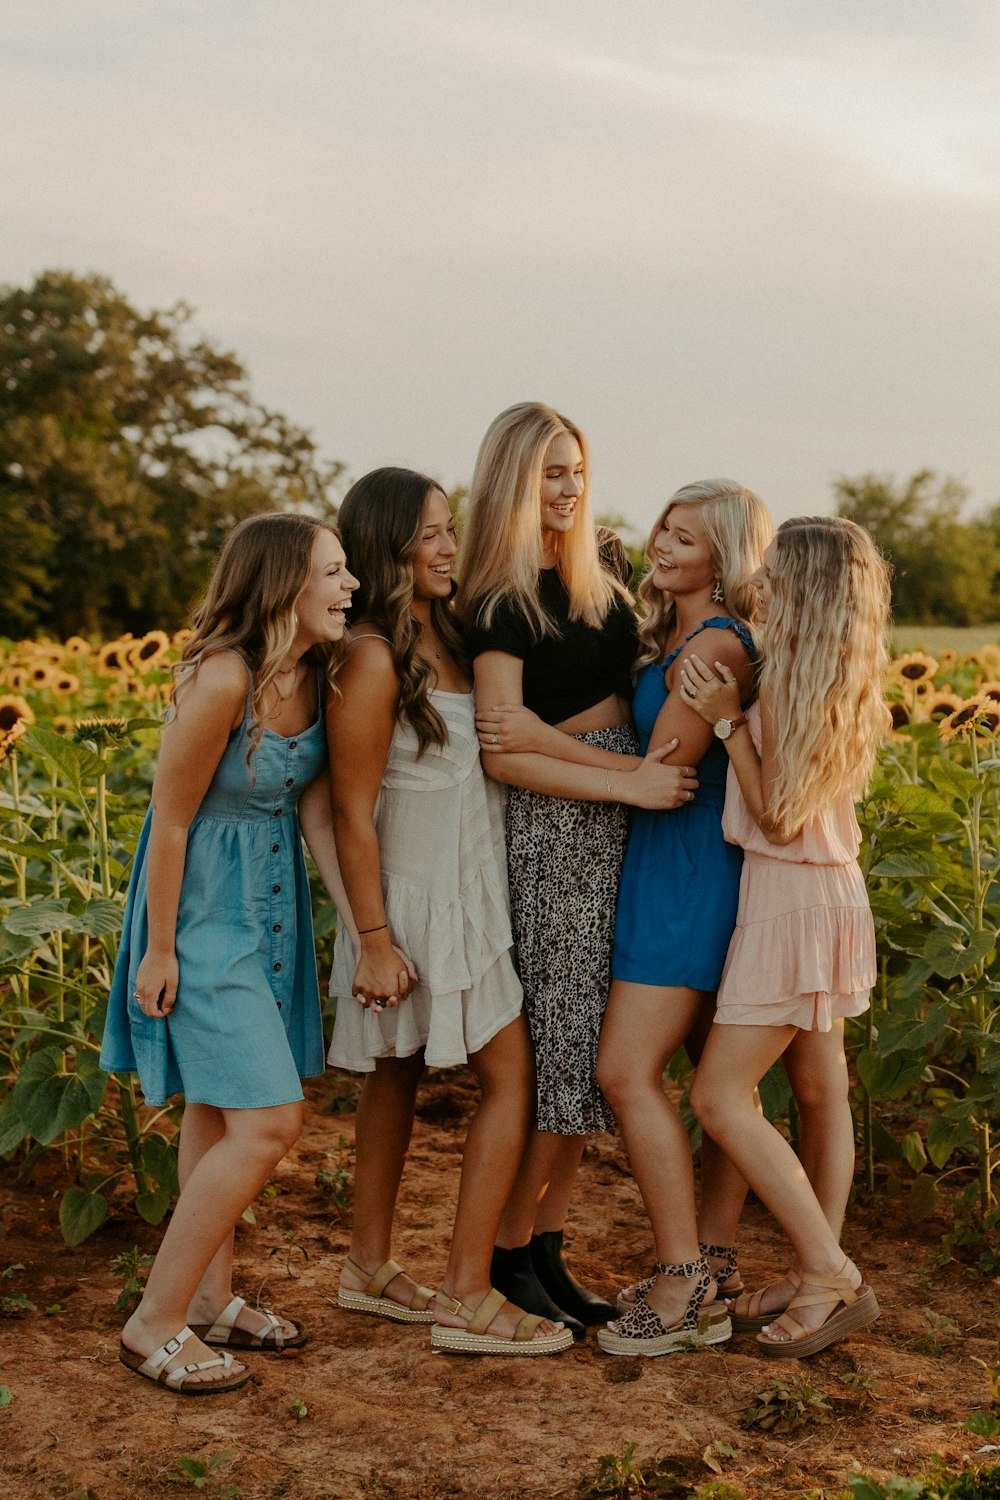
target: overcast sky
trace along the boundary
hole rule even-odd
[[[104,273],[142,307],[191,301],[203,332],[244,360],[258,397],[311,429],[324,452],[358,473],[387,462],[424,469],[450,486],[469,479],[480,437],[494,414],[518,399],[545,399],[570,415],[591,438],[596,506],[645,526],[670,492],[689,480],[723,473],[756,487],[778,517],[831,508],[831,479],[869,469],[906,475],[925,465],[966,480],[977,506],[1000,501],[998,268],[1000,252],[1000,6],[992,0],[289,0],[0,0],[6,123],[0,135],[4,216],[0,281],[23,283],[46,266]]]

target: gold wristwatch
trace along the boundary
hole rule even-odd
[[[721,740],[727,740],[735,730],[747,722],[745,715],[741,714],[734,719],[720,718],[713,726],[713,734]]]

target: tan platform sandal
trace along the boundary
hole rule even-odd
[[[782,1308],[776,1308],[767,1313],[761,1312],[761,1304],[768,1292],[785,1280],[792,1283],[794,1295],[801,1283],[798,1271],[792,1268],[782,1277],[753,1292],[740,1292],[728,1305],[734,1333],[759,1332],[786,1311],[791,1300]]]
[[[756,1338],[761,1353],[770,1358],[795,1359],[809,1357],[836,1342],[872,1324],[881,1314],[873,1289],[862,1281],[856,1288],[851,1285],[851,1274],[856,1268],[846,1256],[843,1269],[835,1277],[801,1270],[801,1289],[793,1297],[784,1313],[772,1319],[767,1327],[782,1329],[789,1337],[781,1342],[770,1338],[762,1331]],[[808,1332],[793,1315],[796,1309],[831,1301],[832,1292],[840,1301],[818,1330]]]
[[[371,1275],[351,1259],[347,1259],[344,1266],[355,1276],[366,1283],[363,1292],[342,1287],[338,1288],[338,1305],[346,1310],[382,1317],[396,1322],[412,1324],[428,1324],[435,1320],[429,1304],[435,1295],[434,1290],[418,1285],[409,1306],[382,1295],[387,1285],[397,1276],[403,1273],[402,1267],[392,1259],[388,1260]]]
[[[523,1314],[512,1335],[490,1334],[489,1328],[508,1299],[497,1289],[491,1288],[474,1312],[458,1300],[439,1290],[433,1296],[453,1314],[466,1320],[466,1328],[457,1328],[435,1322],[431,1334],[431,1347],[439,1352],[515,1356],[537,1356],[559,1353],[573,1346],[573,1334],[560,1324],[552,1334],[536,1336],[535,1331],[545,1319],[535,1314]]]

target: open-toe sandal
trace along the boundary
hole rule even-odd
[[[247,1305],[245,1299],[235,1296],[220,1313],[212,1325],[191,1324],[193,1332],[206,1344],[244,1351],[275,1352],[304,1345],[309,1337],[301,1325],[296,1325],[294,1334],[287,1334],[283,1331],[282,1320],[269,1309],[251,1309],[267,1321],[267,1326],[255,1333],[238,1326],[236,1321],[240,1313]]]
[[[492,1287],[474,1311],[458,1300],[440,1291],[434,1294],[438,1301],[452,1313],[466,1321],[466,1328],[453,1327],[435,1322],[431,1332],[431,1347],[439,1352],[517,1356],[534,1356],[560,1353],[573,1345],[573,1336],[569,1329],[560,1326],[551,1334],[539,1335],[535,1332],[544,1319],[534,1314],[523,1314],[512,1335],[490,1333],[489,1329],[507,1300],[502,1292]]]
[[[226,1352],[209,1360],[179,1365],[168,1371],[165,1367],[189,1339],[196,1336],[192,1328],[185,1326],[180,1332],[148,1357],[130,1349],[121,1341],[119,1351],[120,1362],[135,1373],[182,1395],[198,1396],[224,1393],[240,1389],[252,1376],[248,1368],[232,1373],[235,1362],[232,1355]],[[192,1379],[195,1375],[222,1367],[227,1373],[222,1377],[207,1381]]]
[[[847,1258],[840,1274],[832,1276],[802,1270],[800,1289],[791,1300],[785,1313],[771,1319],[767,1327],[781,1329],[789,1337],[780,1341],[769,1338],[762,1332],[756,1337],[761,1354],[771,1358],[797,1359],[807,1357],[868,1326],[880,1316],[880,1309],[872,1288],[863,1282],[856,1288],[851,1286],[852,1263]],[[817,1331],[806,1330],[794,1316],[796,1309],[831,1302],[831,1292],[840,1300]]]
[[[793,1296],[800,1284],[799,1272],[793,1268],[788,1271],[783,1278],[772,1282],[753,1292],[744,1291],[734,1295],[734,1299],[728,1305],[734,1333],[759,1332],[778,1318],[788,1308],[776,1308],[768,1312],[761,1312],[763,1298],[783,1281],[790,1281],[793,1287]]]
[[[701,1257],[721,1258],[725,1263],[713,1276],[718,1288],[715,1300],[704,1309],[713,1323],[721,1323],[730,1313],[723,1298],[727,1295],[740,1295],[743,1291],[742,1285],[732,1289],[728,1294],[722,1291],[721,1282],[739,1274],[736,1247],[720,1247],[700,1243],[699,1248]],[[669,1274],[664,1263],[656,1263],[653,1273],[619,1292],[616,1301],[616,1311],[623,1316],[640,1301],[644,1300],[647,1293],[654,1284],[658,1274]]]
[[[388,1260],[371,1275],[349,1258],[344,1265],[357,1279],[367,1282],[362,1292],[340,1286],[338,1290],[338,1305],[346,1310],[374,1315],[398,1322],[428,1324],[433,1322],[434,1316],[429,1306],[435,1294],[434,1290],[418,1285],[409,1306],[382,1295],[387,1285],[402,1272],[402,1267],[392,1259]]]
[[[643,1296],[632,1304],[615,1325],[600,1329],[597,1336],[600,1348],[609,1354],[650,1357],[722,1343],[731,1337],[732,1330],[728,1314],[722,1308],[722,1316],[712,1316],[711,1306],[703,1307],[703,1300],[713,1280],[706,1257],[697,1260],[675,1264],[657,1263],[657,1274],[681,1277],[695,1282],[682,1317],[667,1327]]]

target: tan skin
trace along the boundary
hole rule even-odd
[[[671,1263],[697,1260],[700,1254],[691,1153],[685,1128],[662,1088],[663,1071],[672,1056],[706,1022],[714,1007],[714,996],[688,987],[644,985],[616,980],[612,985],[598,1053],[598,1079],[616,1115],[653,1230],[657,1261]],[[676,610],[671,637],[665,644],[664,655],[671,654],[704,619],[723,611],[710,598],[719,573],[696,506],[679,504],[668,509],[655,536],[653,585],[671,593]],[[650,737],[653,747],[675,738],[677,744],[671,754],[697,766],[712,741],[712,728],[684,700],[679,690],[684,650],[665,673],[669,694]],[[732,630],[708,629],[697,636],[698,643],[729,664],[738,691],[746,700],[752,692],[752,667],[745,649]],[[682,1316],[690,1293],[684,1278],[659,1276],[647,1294],[647,1301],[668,1328]],[[641,1057],[636,1054],[635,1035],[645,1039]]]
[[[860,1286],[863,1277],[840,1247],[839,1238],[854,1166],[854,1140],[847,1101],[842,1020],[827,1033],[806,1033],[794,1027],[713,1026],[702,1058],[692,1094],[692,1105],[703,1126],[719,1141],[759,1198],[778,1219],[795,1248],[801,1270],[770,1287],[767,1311],[780,1312],[800,1284],[809,1289],[809,1270],[824,1276],[850,1271],[852,1286]],[[759,756],[747,726],[736,729],[725,744],[751,814],[770,843],[786,845],[801,829],[781,829],[772,814],[776,767],[774,748],[778,731],[766,699],[760,702],[762,744]],[[753,1107],[753,1090],[775,1060],[784,1055],[791,1079],[803,1091],[815,1119],[804,1162],[797,1158],[786,1141]],[[700,654],[692,653],[682,672],[682,691],[688,705],[709,723],[738,713],[738,690],[727,664],[705,652],[715,671]],[[760,617],[765,621],[772,601],[770,579],[777,543],[772,541],[754,578]],[[796,1321],[809,1332],[819,1328],[838,1304],[836,1298],[794,1310]],[[763,1333],[777,1342],[789,1341],[787,1331],[773,1324]],[[819,1134],[825,1121],[829,1130],[820,1144]]]
[[[185,1106],[180,1140],[180,1194],[139,1306],[122,1329],[125,1346],[148,1357],[189,1323],[212,1323],[232,1296],[233,1227],[301,1131],[302,1104],[297,1102],[269,1108],[225,1109],[195,1103]],[[161,1019],[173,1009],[183,980],[173,944],[190,826],[203,800],[232,732],[242,723],[248,673],[236,656],[229,652],[211,655],[178,687],[176,713],[165,728],[153,788],[147,895],[150,943],[137,971],[136,996],[145,1015]],[[301,659],[314,644],[341,638],[345,611],[358,582],[348,573],[341,543],[326,530],[316,532],[309,577],[295,604],[296,635],[264,714],[265,728],[285,736],[303,733],[318,712],[316,674]],[[342,899],[323,777],[306,790],[299,807],[302,830],[335,902]],[[219,1352],[191,1338],[165,1368],[215,1358]],[[247,1306],[236,1319],[239,1326],[257,1334],[267,1326],[260,1314]],[[207,1384],[228,1376],[218,1367],[189,1378]],[[294,1325],[282,1320],[284,1332],[294,1334]]]
[[[523,1012],[468,1059],[481,1089],[481,1099],[466,1137],[454,1234],[441,1290],[474,1311],[490,1290],[490,1263],[497,1227],[525,1145],[534,1087],[532,1051]],[[340,677],[342,695],[329,706],[327,720],[332,763],[334,819],[345,885],[359,929],[385,921],[374,810],[397,720],[399,685],[388,644],[373,635],[355,640],[350,661]],[[380,1058],[363,1083],[358,1111],[355,1205],[350,1258],[371,1274],[389,1257],[394,1210],[413,1121],[416,1089],[424,1067],[423,1052],[407,1058]],[[432,601],[451,597],[451,564],[456,551],[455,530],[445,495],[433,487],[425,497],[421,535],[412,561],[413,589],[412,615],[422,627],[418,652],[432,669],[432,689],[461,695],[471,691],[471,680],[433,628]],[[403,1004],[411,982],[387,931],[362,936],[353,991],[360,1004]],[[512,1337],[524,1311],[507,1301],[489,1326],[491,1335]],[[400,1273],[382,1294],[409,1307],[417,1284]],[[435,1319],[445,1326],[464,1327],[464,1319],[436,1300]],[[362,1291],[365,1284],[345,1265],[340,1285]],[[543,1320],[533,1336],[551,1335],[557,1326]],[[378,628],[362,620],[354,632],[358,638]]]
[[[629,705],[615,694],[557,725],[548,725],[523,706],[523,662],[510,654],[491,650],[475,658],[477,725],[485,770],[493,779],[548,795],[650,807],[674,807],[694,796],[697,784],[691,764],[671,755],[676,746],[666,742],[644,758],[616,754],[572,738],[579,733],[630,723]],[[534,1131],[496,1240],[502,1248],[520,1247],[537,1234],[563,1228],[586,1137]],[[566,432],[553,439],[547,450],[540,495],[543,567],[555,566],[560,536],[571,530],[583,484],[583,461],[578,442]]]

